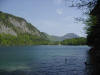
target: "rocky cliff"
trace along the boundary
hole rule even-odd
[[[29,34],[41,37],[43,37],[42,33],[36,28],[31,24],[26,21],[25,19],[15,16],[13,16],[13,15],[1,12],[0,13],[0,33],[10,34],[16,36],[20,34]]]
[[[36,28],[31,24],[29,23],[24,19],[20,17],[15,16],[7,13],[1,12],[0,13],[0,45],[26,45],[41,44],[46,44],[48,40],[48,38]]]

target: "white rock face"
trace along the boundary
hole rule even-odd
[[[27,33],[32,33],[30,31],[26,26],[26,22],[24,21],[20,21],[20,22],[15,19],[11,17],[9,17],[9,22],[11,22],[14,26],[19,28],[20,30],[21,28],[22,33],[29,32]]]
[[[21,32],[19,33],[28,33],[33,35],[37,35],[40,36],[40,32],[36,29],[34,27],[34,30],[30,30],[27,26],[28,23],[24,20],[19,20],[21,21],[16,20],[15,18],[9,17],[9,22],[17,28],[19,28],[17,29]]]
[[[44,35],[42,35],[40,31],[31,24],[29,23],[24,19],[20,17],[17,17],[13,15],[1,12],[0,13],[1,17],[0,15],[0,35],[1,33],[10,34],[16,36],[19,34],[28,34],[41,37],[44,37]]]
[[[0,22],[0,33],[10,34],[16,36],[17,36],[17,33],[12,29],[6,26]]]

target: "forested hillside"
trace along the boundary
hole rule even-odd
[[[36,28],[31,24],[26,21],[25,19],[18,17],[15,16],[7,13],[1,12],[0,13],[0,45],[31,45],[44,44],[48,42],[48,41],[47,37]]]

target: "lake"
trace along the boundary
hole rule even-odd
[[[87,52],[90,48],[87,46],[61,46],[51,45],[53,46],[49,45],[48,46],[42,45],[38,45],[40,46],[26,46],[18,47],[20,46],[16,47],[0,47],[0,75],[87,75],[86,72],[86,67],[84,63],[86,62],[87,58]]]

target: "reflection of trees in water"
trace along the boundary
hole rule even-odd
[[[88,53],[87,63],[86,61],[85,66],[86,64],[87,75],[100,75],[100,54],[99,56],[100,53],[97,51],[96,51],[92,53]]]

